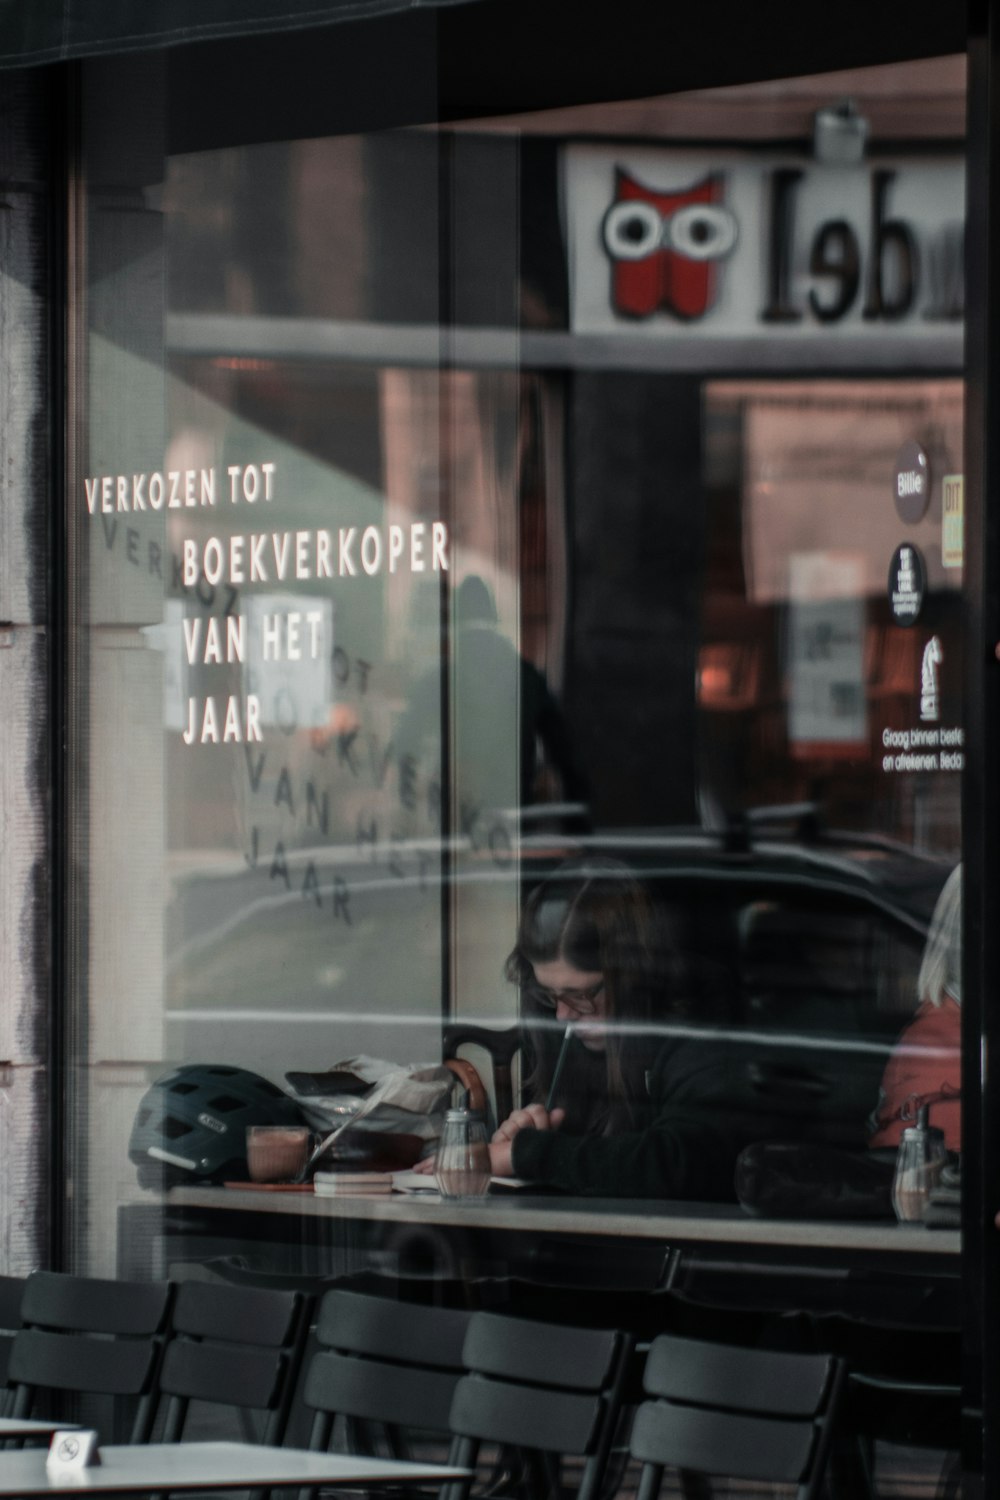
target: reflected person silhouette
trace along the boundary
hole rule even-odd
[[[469,829],[483,812],[514,809],[537,800],[540,765],[554,772],[566,801],[581,802],[587,798],[587,782],[579,767],[562,711],[541,670],[522,656],[500,630],[496,605],[489,587],[478,574],[465,577],[456,591],[453,651],[452,698],[454,772],[459,790],[463,826]],[[418,754],[440,737],[440,670],[435,668],[418,680],[396,735],[401,754]]]
[[[869,1123],[869,1147],[874,1150],[898,1147],[904,1129],[915,1122],[921,1105],[930,1105],[930,1123],[943,1129],[948,1150],[961,1152],[961,1049],[962,867],[959,863],[946,880],[935,907],[917,981],[919,1003],[916,1011],[893,1047],[882,1078],[879,1099]]]

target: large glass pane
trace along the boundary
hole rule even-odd
[[[331,116],[329,132],[285,140],[266,112],[254,140],[198,141],[198,114],[184,120],[183,144],[108,128],[112,106],[130,120],[126,88],[89,95],[84,453],[70,511],[80,596],[75,663],[87,794],[77,808],[79,842],[75,1253],[81,1266],[111,1272],[333,1276],[361,1266],[462,1280],[540,1278],[631,1290],[658,1279],[672,1231],[692,1244],[679,1286],[732,1301],[749,1276],[754,1301],[856,1313],[857,1282],[902,1323],[956,1288],[958,1232],[944,1230],[914,1286],[915,1229],[897,1223],[890,1194],[898,1144],[925,1106],[947,1157],[933,1209],[946,1221],[958,1183],[962,708],[964,65],[943,60],[512,118],[363,130]],[[387,1167],[432,1166],[445,1109],[460,1096],[442,1059],[460,1050],[485,1083],[496,1193],[445,1227],[418,1195],[388,1194]],[[245,1126],[293,1119],[320,1133],[347,1122],[320,1171],[371,1170],[384,1212],[249,1188]],[[928,1455],[898,1434],[880,1473],[900,1493],[943,1468],[945,1439]],[[504,1184],[541,1215],[555,1195],[587,1216],[562,1235],[543,1216],[526,1237],[501,1218]],[[367,1121],[349,1122],[388,1068],[432,1075]],[[294,1178],[300,1137],[262,1175]],[[147,78],[140,99],[161,98],[170,120],[170,84]],[[843,1230],[849,1193],[868,1236]],[[902,1218],[917,1199],[908,1179],[895,1203]]]

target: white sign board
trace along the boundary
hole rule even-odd
[[[960,353],[963,303],[964,186],[962,157],[878,158],[852,166],[821,165],[810,157],[772,152],[675,151],[651,147],[568,146],[562,163],[572,329],[577,333],[626,333],[637,341],[674,338],[831,343],[847,338],[877,348],[881,341],[951,340]]]

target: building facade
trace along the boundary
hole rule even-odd
[[[678,1175],[538,1168],[542,1187],[629,1204],[638,1227],[673,1201],[723,1203],[761,1223],[745,1150],[790,1142],[814,1152],[796,1240],[747,1232],[740,1267],[878,1288],[899,1321],[917,1322],[929,1287],[963,1328],[961,1436],[941,1447],[901,1441],[879,1449],[885,1494],[962,1475],[966,1494],[994,1492],[997,1454],[997,1091],[990,1076],[996,955],[998,575],[992,248],[994,7],[852,5],[823,20],[779,3],[762,18],[727,3],[683,17],[634,1],[569,25],[561,7],[472,0],[459,5],[144,17],[127,36],[114,18],[26,16],[3,33],[0,507],[4,980],[0,1107],[3,1270],[49,1265],[101,1275],[210,1274],[237,1256],[267,1276],[433,1261],[442,1275],[519,1274],[516,1243],[392,1223],[317,1236],[303,1220],[197,1196],[245,1176],[246,1078],[262,1080],[319,1132],[348,1108],[344,1073],[437,1067],[461,1031],[502,1119],[488,1037],[544,1020],[544,993],[508,979],[522,908],[560,865],[641,881],[654,909],[655,1049],[707,1044],[729,1083],[699,1108],[706,1134]],[[904,1242],[886,1208],[898,1140],[924,1103],[949,1155],[938,1229]],[[839,1165],[880,1168],[885,1247],[855,1258],[830,1247],[830,1178]],[[407,1165],[432,1148],[443,1096],[428,1110],[385,1118],[391,1143],[354,1128],[358,1163]],[[211,1067],[238,1070],[193,1116],[162,1111],[164,1078],[194,1091]],[[626,1253],[596,1233],[566,1247],[566,1281]],[[570,1130],[615,1135],[586,1093],[567,1097]],[[528,1096],[544,1072],[540,1042],[514,1081]],[[718,1279],[719,1247],[699,1243],[693,1262]],[[712,1169],[715,1129],[728,1143],[721,1191]]]

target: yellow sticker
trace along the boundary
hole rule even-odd
[[[943,475],[942,482],[942,563],[945,568],[962,568],[964,559],[964,475]]]

